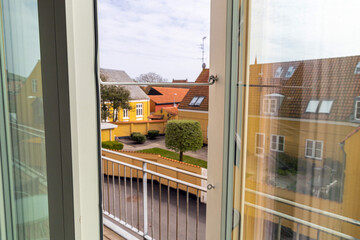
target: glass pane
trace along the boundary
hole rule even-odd
[[[355,0],[341,1],[330,0],[310,1],[290,1],[286,0],[268,1],[238,1],[240,6],[240,19],[235,19],[240,23],[239,46],[239,76],[237,80],[238,91],[237,135],[242,136],[241,143],[236,150],[232,193],[233,213],[240,213],[239,227],[234,227],[232,231],[232,239],[360,239],[360,206],[358,202],[360,195],[360,121],[357,117],[358,102],[360,98],[360,78],[356,69],[360,60],[360,29],[353,24],[359,20],[360,2]],[[265,114],[266,105],[264,100],[268,95],[276,99],[276,113],[270,117]],[[265,145],[263,157],[258,157],[259,150],[252,145],[257,142],[256,133],[265,134]],[[272,113],[275,105],[272,100],[269,109]]]
[[[10,199],[4,202],[6,209],[10,209],[11,216],[6,215],[6,222],[11,225],[10,231],[7,227],[8,239],[49,239],[48,204],[44,127],[43,104],[39,34],[37,0],[1,0],[2,30],[1,38],[3,49],[1,59],[2,70],[1,75],[0,89],[4,89],[0,95],[0,102],[5,108],[1,110],[0,116],[4,116],[5,121],[0,124],[5,130],[1,132],[0,142],[2,149],[7,149],[6,158],[1,159],[3,184],[8,191],[2,194]]]

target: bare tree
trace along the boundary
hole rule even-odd
[[[149,73],[139,75],[141,76],[136,77],[135,81],[138,82],[153,82],[151,83],[160,82],[167,82],[167,79],[164,78],[160,75],[153,72],[149,72]]]

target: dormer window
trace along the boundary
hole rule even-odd
[[[295,72],[295,68],[292,66],[290,66],[287,71],[286,76],[285,74],[285,78],[289,78],[292,77],[293,73]]]
[[[283,71],[283,68],[282,67],[278,67],[275,73],[275,78],[280,78],[281,75]]]
[[[354,74],[360,74],[360,62],[358,62],[358,64],[356,66]]]
[[[306,109],[306,113],[316,113],[329,114],[331,111],[333,104],[334,101],[332,100],[321,100],[323,101],[317,100],[310,100]]]
[[[358,100],[357,102],[356,100],[355,109],[355,118],[356,120],[360,120],[360,100]]]
[[[265,98],[263,101],[263,113],[266,114],[275,114],[277,111],[277,99],[273,98]]]

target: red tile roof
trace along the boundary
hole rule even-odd
[[[180,103],[179,108],[180,109],[198,110],[203,111],[208,111],[209,90],[209,86],[192,86],[182,102]],[[209,69],[203,69],[196,81],[196,82],[201,83],[207,83],[209,78]],[[202,103],[198,106],[189,106],[189,104],[194,97],[197,97],[196,96],[201,97],[199,96],[204,96],[205,98]]]
[[[322,59],[277,63],[259,64],[250,65],[250,94],[253,99],[257,99],[261,101],[266,95],[273,94],[280,94],[284,96],[281,103],[279,110],[276,116],[281,117],[315,119],[337,121],[354,121],[355,98],[360,96],[360,75],[354,73],[356,66],[360,61],[360,56],[345,57]],[[333,100],[333,105],[329,114],[319,113],[306,113],[306,109],[310,100]],[[249,113],[255,115],[262,114],[260,108],[262,102],[256,101],[249,102]],[[290,66],[294,67],[295,71],[291,77],[285,77]],[[275,72],[281,66],[283,71],[279,78],[275,78]]]
[[[189,90],[190,89],[178,88],[158,87],[154,87],[152,88],[161,94],[162,95],[149,95],[150,99],[156,103],[157,104],[166,104],[173,103],[174,101],[174,95],[175,97],[175,103],[180,103],[183,99]]]
[[[178,108],[176,107],[164,107],[163,110],[164,110],[170,114],[174,115],[174,116],[178,115]]]

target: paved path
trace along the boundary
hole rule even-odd
[[[143,231],[143,220],[144,216],[143,212],[142,181],[139,180],[139,196],[137,192],[138,188],[136,178],[132,182],[132,188],[130,178],[126,179],[126,197],[125,190],[124,178],[120,178],[120,189],[119,186],[119,177],[109,178],[109,185],[107,182],[107,177],[104,177],[104,196],[103,198],[105,210],[109,212],[134,227]],[[162,185],[161,190],[161,205],[159,200],[160,186],[155,180],[152,189],[150,180],[147,184],[148,217],[149,235],[154,237],[155,239],[159,239],[159,228],[161,228],[161,239],[167,239],[167,228],[169,225],[169,239],[176,239],[176,228],[177,190],[170,188],[169,195],[170,197],[168,206],[168,190],[167,186]],[[196,240],[196,231],[197,203],[195,195],[189,194],[188,225],[187,223],[188,233],[188,240]],[[179,220],[178,229],[179,239],[186,239],[186,216],[187,204],[186,192],[179,190]],[[199,240],[205,240],[206,205],[199,202],[199,220],[198,224],[199,234]],[[120,224],[118,225],[128,231],[128,229]],[[153,202],[151,202],[152,196],[152,190],[153,188]],[[161,214],[159,209],[160,204]],[[138,211],[138,205],[140,210]],[[168,216],[169,209],[169,218]]]
[[[123,150],[130,151],[134,151],[147,149],[152,148],[160,148],[172,151],[172,150],[166,148],[165,143],[165,138],[164,136],[160,136],[153,140],[149,139],[143,144],[137,144],[133,141],[129,139],[125,139],[125,138],[120,140],[124,145],[124,146]],[[185,153],[185,155],[200,159],[207,161],[207,146],[205,146],[199,150],[195,152],[191,152],[191,151]]]

